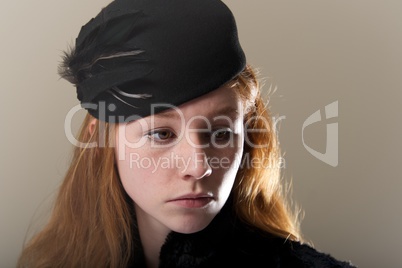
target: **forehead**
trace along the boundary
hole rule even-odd
[[[190,122],[206,122],[210,123],[224,121],[234,123],[238,121],[242,121],[244,117],[244,110],[243,103],[236,89],[230,85],[228,86],[223,86],[213,91],[185,103],[179,106],[174,106],[162,112],[129,122],[124,124],[119,124],[120,127],[126,126],[130,128],[136,128],[137,126],[143,129],[144,127],[148,129],[156,124],[159,126],[164,123],[175,124],[186,124]]]
[[[153,117],[158,118],[168,118],[177,117],[179,112],[185,115],[204,115],[204,116],[220,114],[225,115],[232,117],[239,117],[242,113],[243,109],[241,100],[237,92],[233,87],[229,86],[223,86],[209,93],[185,103],[181,105],[153,115]]]

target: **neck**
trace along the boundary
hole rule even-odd
[[[157,268],[159,265],[159,256],[161,248],[164,243],[166,238],[170,231],[170,230],[163,226],[155,220],[150,220],[148,215],[146,218],[143,214],[146,213],[140,209],[141,208],[136,207],[136,211],[138,228],[147,268]]]

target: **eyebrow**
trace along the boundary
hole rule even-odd
[[[237,108],[230,106],[226,106],[228,107],[224,107],[212,112],[216,115],[226,115],[232,118],[236,118],[239,117],[240,114]]]
[[[207,116],[219,116],[224,115],[228,116],[232,118],[236,118],[240,116],[239,110],[232,106],[225,106],[207,113]],[[154,115],[154,117],[161,118],[171,119],[172,118],[178,118],[180,117],[176,111],[167,110],[169,111],[164,111]]]
[[[168,111],[163,111],[159,113],[153,115],[154,117],[159,118],[168,118],[166,119],[173,118],[179,118],[179,116],[175,110],[174,111],[166,110]]]

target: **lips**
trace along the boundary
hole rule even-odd
[[[202,194],[186,194],[168,201],[168,203],[170,203],[177,206],[187,208],[202,208],[206,206],[215,199],[213,197],[211,194],[206,194],[200,193]]]

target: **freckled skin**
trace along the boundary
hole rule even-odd
[[[125,190],[134,202],[138,221],[143,227],[141,236],[158,234],[163,238],[171,231],[183,233],[192,233],[204,229],[220,211],[227,199],[233,186],[243,150],[243,105],[234,90],[228,87],[222,87],[201,97],[179,106],[182,117],[167,117],[160,118],[151,116],[126,124],[118,125],[117,145],[116,150],[118,172]],[[184,195],[201,193],[212,196],[205,205],[192,206],[181,206],[176,202],[170,201]],[[215,120],[216,116],[222,115],[217,110],[222,107],[232,108],[238,112],[238,116],[228,120]],[[220,159],[225,159],[224,165],[214,164],[208,164],[207,158]],[[214,146],[209,143],[212,134],[221,146]],[[124,141],[135,141],[138,146],[129,146],[121,142],[124,135]],[[230,137],[225,136],[228,128],[232,134]],[[159,167],[149,163],[158,163],[159,159]],[[171,110],[166,113],[179,113]],[[216,129],[225,131],[212,132]],[[205,148],[198,148],[210,144]],[[232,139],[230,143],[226,139]],[[162,161],[165,165],[161,166]]]

